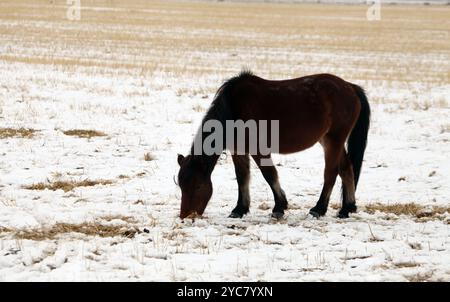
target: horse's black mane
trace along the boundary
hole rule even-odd
[[[232,90],[236,83],[246,78],[252,77],[255,75],[249,70],[243,70],[240,74],[236,76],[229,79],[223,83],[216,93],[213,101],[210,107],[206,113],[202,121],[202,126],[207,121],[212,119],[220,121],[222,125],[225,131],[225,124],[227,120],[233,120],[233,116],[232,111],[229,104],[231,97]],[[193,146],[192,146],[190,154],[193,154]],[[204,135],[207,136],[208,134]]]
[[[231,93],[233,88],[235,84],[243,79],[254,76],[250,70],[245,69],[238,75],[229,79],[223,83],[216,93],[213,101],[202,122],[204,122],[210,119],[216,119],[222,122],[228,119],[232,119],[231,111],[228,104],[231,97]]]

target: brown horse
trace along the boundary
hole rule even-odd
[[[370,119],[370,107],[363,88],[330,74],[321,74],[280,81],[272,81],[263,79],[245,71],[225,82],[218,91],[213,102],[203,120],[202,125],[213,119],[224,125],[228,121],[251,121],[279,121],[278,136],[278,153],[283,154],[298,152],[306,149],[318,142],[323,146],[325,158],[324,183],[317,205],[310,210],[310,214],[316,217],[325,215],[337,174],[342,178],[342,207],[337,217],[346,218],[352,212],[356,212],[355,194],[367,141]],[[182,191],[180,217],[184,218],[194,213],[202,215],[212,194],[211,174],[220,154],[195,153],[193,144],[189,156],[178,155],[179,170],[178,183]],[[250,201],[249,187],[250,171],[248,148],[243,152],[238,152],[226,142],[220,150],[230,149],[239,188],[237,205],[229,217],[240,218],[249,211]],[[272,214],[274,218],[281,218],[288,205],[284,192],[281,188],[275,166],[262,163],[261,159],[270,160],[270,153],[263,155],[259,150],[255,154],[251,154],[274,194],[275,204]],[[205,132],[201,128],[195,137],[205,140]]]

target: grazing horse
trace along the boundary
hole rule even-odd
[[[329,74],[317,74],[289,80],[273,81],[260,78],[245,70],[239,75],[228,80],[219,88],[213,101],[203,120],[202,125],[211,120],[217,121],[225,126],[225,122],[238,120],[247,121],[278,121],[278,153],[287,154],[302,151],[319,142],[324,150],[325,163],[323,187],[317,204],[310,210],[310,214],[316,217],[325,215],[328,207],[329,199],[338,174],[342,180],[342,206],[337,217],[347,218],[349,214],[356,211],[355,192],[360,173],[367,141],[370,119],[370,107],[364,91],[361,87]],[[195,213],[202,215],[212,195],[211,174],[222,151],[228,149],[231,153],[239,188],[237,204],[229,217],[240,218],[249,212],[250,202],[249,184],[250,176],[250,161],[247,147],[244,152],[237,152],[225,143],[219,153],[210,154],[194,152],[194,143],[188,156],[178,155],[177,160],[179,164],[178,183],[182,192],[181,200],[180,219]],[[262,154],[259,150],[255,154],[250,154],[258,166],[273,192],[275,203],[271,217],[281,218],[288,206],[286,196],[280,185],[276,168],[273,164],[262,164],[262,159],[271,162],[270,154]],[[196,138],[206,139],[201,127]]]

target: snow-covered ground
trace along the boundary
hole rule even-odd
[[[248,29],[236,30],[235,9],[231,4],[196,4],[191,8],[184,4],[135,4],[133,21],[113,10],[97,20],[86,10],[80,22],[64,21],[64,10],[40,3],[0,3],[0,128],[30,128],[36,130],[32,137],[0,137],[0,280],[72,281],[76,280],[227,281],[322,281],[388,281],[450,281],[450,216],[449,209],[450,179],[450,110],[450,57],[448,41],[449,21],[444,18],[449,8],[435,8],[436,19],[422,19],[423,29],[410,36],[391,37],[389,23],[367,31],[364,35],[338,30],[352,22],[365,29],[364,16],[353,9],[347,15],[326,11],[336,23],[336,32],[319,23],[323,31],[315,34],[309,30],[275,34],[267,32],[273,22],[298,22],[273,6],[251,6],[266,16],[276,16],[263,27],[247,14]],[[240,220],[227,218],[237,199],[237,186],[230,157],[222,156],[213,174],[214,194],[202,218],[179,221],[180,193],[172,178],[177,172],[176,153],[186,153],[199,123],[215,92],[223,80],[236,74],[243,65],[249,67],[262,76],[279,79],[319,72],[332,72],[365,87],[372,105],[373,117],[366,157],[357,194],[359,211],[346,220],[336,219],[336,207],[330,208],[326,217],[317,220],[307,214],[318,198],[322,183],[323,155],[319,145],[298,154],[276,157],[281,184],[287,194],[290,205],[285,220],[271,221],[272,195],[256,167],[252,166],[251,213]],[[75,188],[71,190],[29,190],[26,186],[64,181],[74,182],[86,180],[108,180],[110,184]],[[420,215],[397,215],[384,206],[411,203],[423,208]],[[97,130],[107,135],[88,138],[65,135],[64,131],[72,129]],[[339,181],[330,202],[336,206],[339,199]],[[323,12],[312,7],[307,23]],[[220,27],[215,11],[231,29]],[[380,204],[380,211],[370,211],[370,205]],[[407,27],[419,22],[413,20],[401,30],[410,34]],[[353,44],[340,44],[340,38],[350,39]],[[427,41],[413,40],[422,35],[429,37]],[[190,15],[198,13],[205,17],[197,19]],[[374,40],[372,48],[363,43]]]

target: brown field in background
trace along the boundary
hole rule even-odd
[[[190,2],[164,1],[82,1],[81,21],[71,21],[66,18],[67,6],[64,1],[1,1],[0,6],[0,36],[5,49],[0,54],[0,60],[38,64],[52,64],[70,69],[74,66],[92,68],[97,72],[108,72],[120,70],[149,76],[156,71],[173,74],[178,78],[189,78],[193,80],[206,75],[234,74],[247,64],[260,75],[271,78],[292,77],[318,72],[334,72],[345,78],[376,81],[393,80],[402,82],[417,81],[424,83],[445,84],[450,82],[450,6],[382,6],[381,21],[366,21],[366,5],[269,4],[264,3]],[[79,52],[80,47],[86,51]]]

